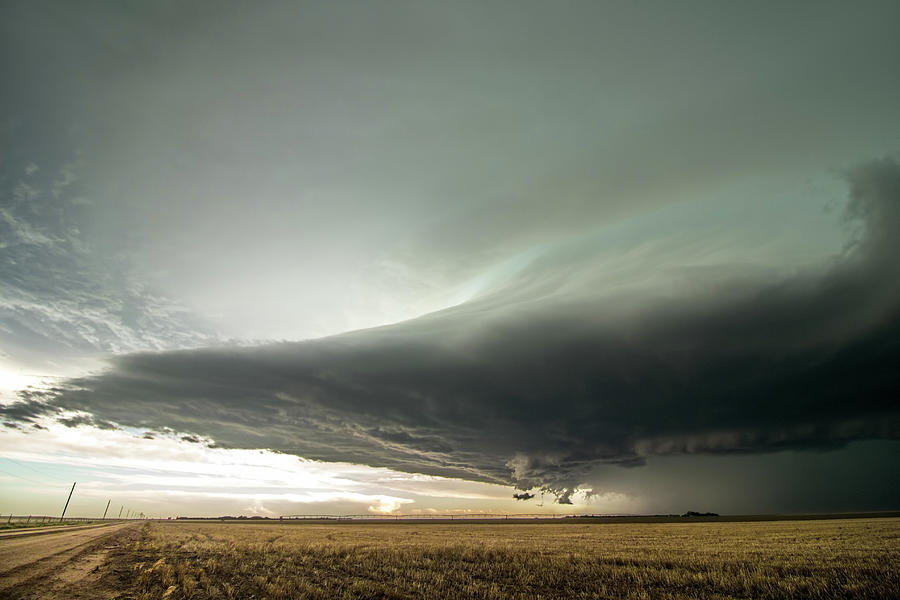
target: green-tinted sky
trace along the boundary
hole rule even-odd
[[[900,307],[895,231],[900,225],[900,77],[900,10],[896,2],[273,2],[264,4],[153,2],[4,2],[0,8],[0,137],[0,375],[7,429],[0,433],[1,503],[28,513],[72,478],[85,479],[88,504],[117,493],[133,505],[152,495],[157,513],[580,510],[611,512],[863,510],[900,507],[900,490],[888,483],[898,468],[897,347]],[[532,501],[512,501],[513,488],[537,493]]]

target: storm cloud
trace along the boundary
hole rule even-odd
[[[80,180],[82,160],[70,141],[55,149],[54,155],[34,151],[26,142],[39,134],[40,128],[13,121],[0,125],[0,142],[7,151],[0,163],[0,333],[4,341],[1,355],[23,363],[37,363],[51,355],[55,357],[149,349],[159,350],[211,344],[215,338],[198,318],[188,314],[178,303],[152,291],[132,273],[126,249],[114,254],[96,250],[93,240],[84,233],[92,213],[92,201],[85,196]]]
[[[434,485],[419,473],[457,477],[438,486],[461,494],[414,509],[575,511],[590,506],[634,511],[825,510],[897,508],[898,387],[900,176],[895,122],[900,122],[898,3],[887,0],[799,3],[639,2],[323,2],[315,0],[215,4],[7,1],[0,3],[0,143],[0,412],[7,449],[29,437],[55,461],[73,438],[102,456],[114,445],[151,449],[168,440],[195,457],[273,448],[285,463],[388,467],[417,486]],[[365,495],[396,497],[383,481]],[[9,505],[34,510],[17,488]]]
[[[8,407],[10,418],[28,419],[38,405],[46,412],[79,410],[120,425],[151,430],[167,427],[229,447],[272,449],[318,460],[342,461],[554,491],[564,503],[591,468],[603,463],[637,468],[650,457],[689,454],[762,453],[788,449],[834,449],[853,440],[900,438],[900,380],[895,369],[900,360],[900,280],[897,261],[900,226],[900,164],[887,157],[848,171],[847,227],[855,234],[847,248],[827,264],[786,274],[727,272],[717,269],[669,273],[665,282],[679,281],[681,285],[605,286],[602,276],[591,271],[590,254],[561,268],[558,253],[571,256],[572,247],[553,248],[532,258],[513,275],[465,303],[403,323],[304,342],[124,355],[112,359],[108,372],[69,381],[62,389],[31,400],[29,409]]]
[[[23,132],[8,144],[48,175],[73,145],[80,152],[79,195],[91,204],[80,207],[78,238],[91,247],[91,266],[74,284],[71,276],[30,299],[41,308],[75,299],[72,326],[53,335],[66,339],[88,315],[133,289],[122,303],[147,320],[170,301],[189,312],[153,328],[124,329],[128,343],[96,343],[102,352],[198,347],[197,330],[240,340],[301,340],[406,320],[469,300],[472,282],[499,263],[581,236],[589,247],[595,229],[678,204],[710,202],[722,210],[732,243],[755,224],[735,207],[760,184],[785,191],[829,168],[896,150],[896,136],[887,124],[900,120],[900,90],[892,57],[898,54],[896,2],[816,2],[815,7],[768,2],[724,8],[716,2],[615,4],[576,1],[560,7],[541,2],[378,3],[268,2],[264,10],[238,2],[189,7],[173,1],[139,5],[102,2],[42,3],[9,1],[0,6],[0,66],[7,75],[2,116],[24,124]],[[800,185],[761,227],[776,234],[781,223],[802,223],[804,190]],[[829,246],[820,223],[780,254],[792,257]],[[595,255],[593,247],[555,254],[559,280],[571,260]],[[67,274],[85,266],[82,260],[64,266]]]

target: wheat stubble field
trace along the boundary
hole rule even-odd
[[[900,595],[900,519],[870,519],[736,523],[518,524],[436,523],[432,524],[344,523],[262,524],[159,522],[145,524],[141,537],[118,560],[129,564],[120,563],[119,577],[129,581],[133,598],[207,599],[256,598],[529,598],[891,598]]]

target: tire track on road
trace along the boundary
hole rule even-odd
[[[115,546],[115,541],[124,533],[138,531],[135,523],[122,524],[74,531],[67,531],[31,537],[22,537],[0,541],[0,600],[35,598],[75,598],[79,582],[90,578],[104,562],[109,549]]]

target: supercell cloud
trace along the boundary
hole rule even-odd
[[[41,400],[43,410],[76,409],[124,426],[154,429],[170,427],[237,448],[264,447],[318,460],[355,462],[401,470],[512,484],[522,489],[543,488],[557,493],[562,503],[597,462],[637,468],[652,456],[703,453],[763,453],[789,449],[835,449],[853,440],[898,439],[900,287],[896,261],[900,228],[900,165],[889,158],[860,166],[848,173],[849,191],[846,219],[858,237],[827,265],[781,276],[712,271],[690,274],[691,279],[664,291],[650,285],[607,288],[587,255],[560,275],[554,252],[537,256],[499,287],[452,308],[403,323],[305,342],[120,356],[100,375],[73,380]]]
[[[9,439],[52,439],[54,452],[85,431],[111,441],[135,434],[132,448],[166,439],[196,455],[262,448],[330,464],[357,464],[452,478],[463,490],[495,482],[508,510],[539,505],[544,494],[578,507],[587,494],[617,498],[611,505],[668,510],[761,510],[752,502],[681,506],[707,483],[717,498],[726,472],[739,490],[769,490],[772,510],[898,507],[900,490],[885,484],[897,463],[900,341],[900,168],[898,164],[900,5],[893,1],[723,4],[718,2],[291,2],[192,4],[173,2],[31,2],[0,2],[0,141],[0,409]],[[778,495],[811,472],[815,462],[821,486]],[[446,506],[475,509],[502,505],[465,503],[462,495]],[[396,491],[373,484],[364,493],[393,498]],[[831,476],[866,473],[858,486]],[[757,486],[740,464],[764,473]]]

